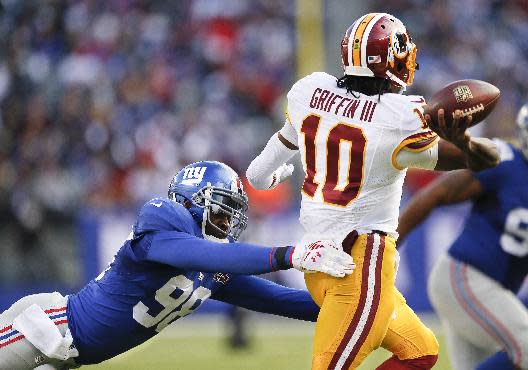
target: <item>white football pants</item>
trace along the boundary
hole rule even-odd
[[[35,304],[40,307],[56,326],[64,337],[68,328],[66,314],[67,298],[56,292],[25,296],[16,302],[7,310],[0,314],[0,370],[10,370],[45,369],[68,369],[77,367],[72,359],[65,361],[61,361],[49,358],[40,351],[19,332],[13,328],[13,321],[23,312],[29,307]]]
[[[440,318],[445,332],[450,360],[454,370],[466,370],[473,369],[488,356],[500,350],[505,350],[515,365],[522,369],[528,369],[528,311],[514,293],[504,288],[494,280],[473,267],[457,260],[446,254],[441,256],[433,268],[429,278],[428,287],[428,292],[433,306]]]

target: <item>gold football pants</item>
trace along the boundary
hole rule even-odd
[[[399,291],[395,288],[395,308],[394,313],[390,320],[389,326],[381,345],[380,346],[393,353],[398,359],[403,360],[415,359],[420,357],[438,354],[439,345],[435,336],[431,330],[425,326],[418,316],[414,312],[406,303],[405,299]]]
[[[343,243],[344,250],[350,249],[357,268],[352,274],[344,278],[336,278],[321,273],[305,274],[306,285],[313,299],[321,308],[316,325],[312,362],[312,370],[356,369],[371,352],[382,345],[401,359],[409,359],[437,353],[438,345],[431,331],[426,327],[406,304],[404,299],[394,286],[395,274],[395,242],[393,238],[377,233],[359,235],[351,233],[352,237],[347,237]]]

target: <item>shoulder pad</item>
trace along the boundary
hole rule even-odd
[[[426,101],[424,97],[419,95],[401,95],[404,96],[406,98],[409,103],[410,104],[422,106],[426,104]]]
[[[514,159],[515,157],[514,149],[512,145],[507,143],[504,141],[494,137],[493,141],[497,146],[498,152],[499,150],[500,160],[501,162],[510,161]]]
[[[190,213],[180,204],[165,198],[155,198],[144,204],[139,212],[137,220],[134,226],[134,236],[151,231],[165,231],[169,230],[186,232],[194,235],[194,226],[195,222]]]
[[[336,77],[324,72],[314,72],[300,79],[292,86],[287,95],[288,99],[294,98],[296,96],[300,94],[305,94],[309,90],[309,86],[316,85],[323,88],[327,87],[329,88],[336,87]]]
[[[425,103],[425,99],[421,96],[411,96],[399,95],[403,98],[400,99],[401,105],[398,109],[400,110],[400,119],[401,124],[400,128],[403,132],[407,131],[414,132],[430,131],[428,126],[423,115]]]
[[[407,95],[392,93],[382,94],[383,99],[390,104],[397,104],[397,109],[409,109],[419,108],[423,113],[423,108],[426,104],[426,100],[423,96],[415,95]]]

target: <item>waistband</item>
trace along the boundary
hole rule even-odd
[[[360,235],[357,230],[353,230],[345,237],[342,243],[342,245],[343,251],[350,255],[351,251],[351,250],[354,244]],[[385,236],[389,235],[385,232],[378,230],[373,230],[369,233],[361,233],[364,234],[378,234],[381,236]]]

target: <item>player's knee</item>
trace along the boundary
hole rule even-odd
[[[427,327],[425,333],[426,337],[424,341],[425,345],[425,346],[423,353],[427,355],[438,355],[439,351],[439,344],[437,339],[433,332],[428,328]]]
[[[398,357],[403,360],[419,358],[430,355],[433,356],[438,355],[439,351],[439,344],[437,339],[433,332],[428,328],[424,324],[416,337],[412,342],[412,345],[408,345],[406,350],[399,352],[394,352]]]

